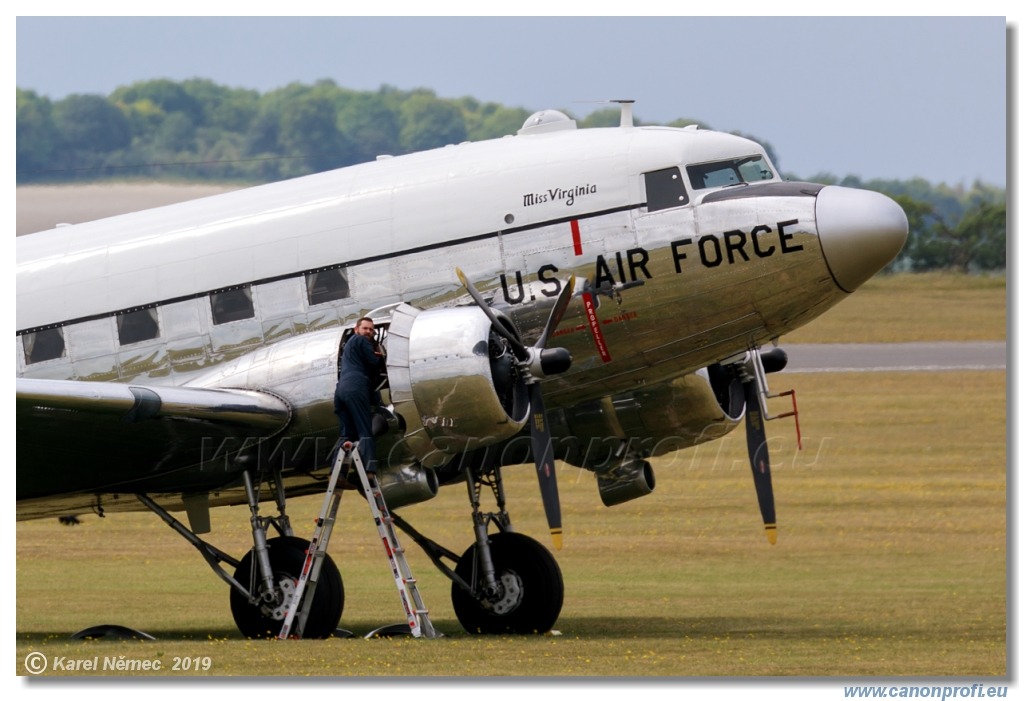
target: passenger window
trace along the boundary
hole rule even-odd
[[[58,328],[53,328],[22,335],[26,364],[31,364],[63,357],[65,350],[65,346],[62,329]]]
[[[251,287],[247,286],[211,293],[210,297],[213,322],[216,325],[255,317],[251,293]]]
[[[350,297],[350,290],[346,270],[342,267],[338,267],[305,274],[308,299],[310,307],[311,306]]]
[[[648,211],[652,212],[682,205],[688,203],[688,198],[679,167],[673,167],[644,174],[646,190]]]
[[[118,337],[120,345],[126,345],[159,337],[159,327],[156,307],[119,314],[117,318]]]

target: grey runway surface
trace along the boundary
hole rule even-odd
[[[943,371],[970,370],[1006,370],[1006,341],[992,342],[940,342],[865,344],[808,344],[782,345],[790,360],[784,372],[803,373],[826,372]]]

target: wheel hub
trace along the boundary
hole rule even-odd
[[[278,581],[273,602],[266,602],[261,606],[261,610],[264,615],[275,620],[284,620],[287,614],[288,609],[294,597],[296,590],[296,581],[290,577],[285,576]]]
[[[515,610],[522,601],[522,581],[514,571],[508,571],[501,576],[498,581],[500,585],[497,597],[483,599],[480,603],[482,608],[498,615],[505,615]]]

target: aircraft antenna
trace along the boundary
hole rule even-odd
[[[614,99],[609,102],[620,104],[620,127],[627,128],[634,126],[632,107],[635,102],[633,99]]]
[[[636,101],[633,99],[600,99],[598,100],[578,100],[573,102],[576,104],[618,104],[620,107],[620,127],[625,128],[629,128],[634,127],[632,106]]]

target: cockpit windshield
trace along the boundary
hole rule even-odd
[[[687,172],[692,188],[696,190],[769,180],[773,179],[774,175],[767,161],[760,154],[745,157],[687,166]]]

